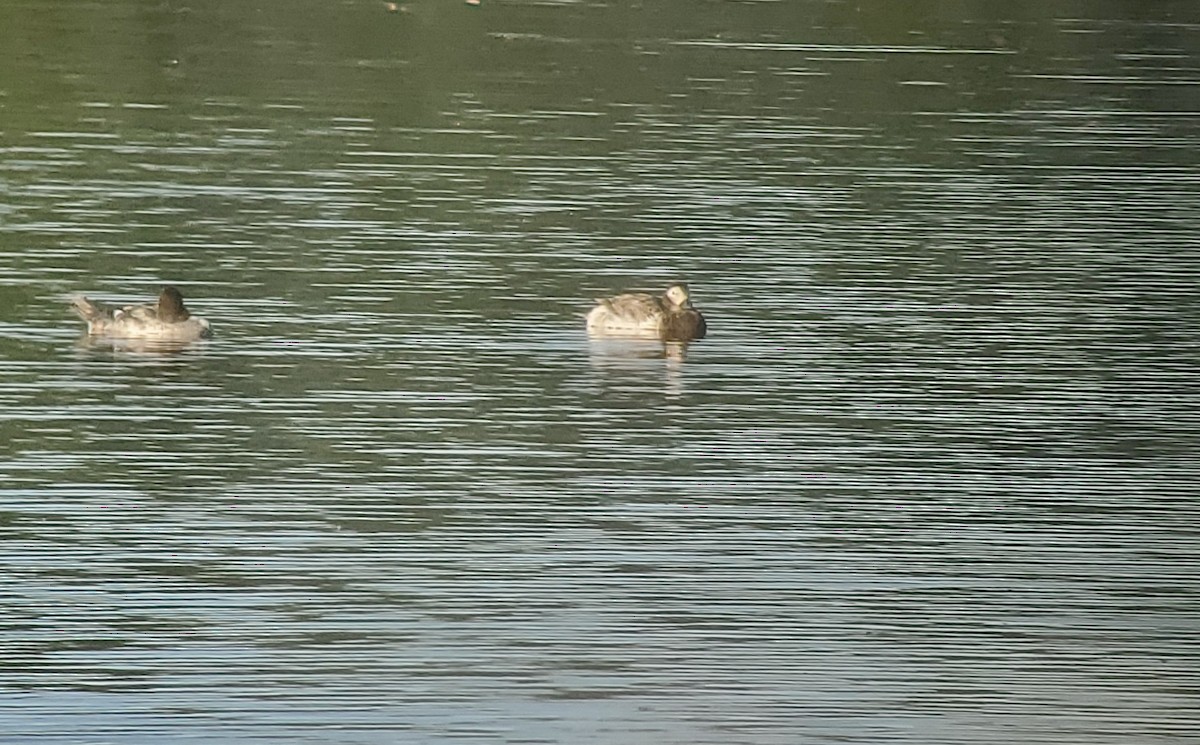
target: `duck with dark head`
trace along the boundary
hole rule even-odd
[[[660,296],[643,293],[629,293],[597,300],[597,304],[587,315],[587,326],[589,333],[598,336],[617,336],[661,339],[667,341],[687,341],[705,338],[707,327],[704,317],[691,302],[687,284],[677,283],[672,285]]]
[[[87,323],[88,335],[116,338],[171,341],[190,341],[211,336],[211,325],[207,320],[193,315],[186,309],[181,292],[175,286],[164,286],[161,291],[156,304],[131,305],[115,308],[79,295],[72,299],[73,308],[79,317]]]

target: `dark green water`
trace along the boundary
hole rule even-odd
[[[17,2],[0,11],[0,726],[4,743],[824,743],[1180,743],[1200,736],[1197,549],[1200,156],[1200,7],[1190,2],[1044,2],[1019,10],[986,3],[702,2],[413,2],[391,11],[380,2]],[[85,343],[66,302],[73,292],[119,301],[149,299],[165,281],[178,285],[217,335],[172,355]],[[593,297],[686,279],[711,333],[684,351],[652,343],[588,341],[582,323]]]

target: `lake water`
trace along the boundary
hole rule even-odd
[[[66,4],[16,0],[0,25],[0,709],[3,743],[440,743],[867,744],[1200,742],[1198,274],[1200,249],[1200,7],[1193,2],[1045,2],[1023,9],[981,3],[713,2],[414,2],[116,1]],[[146,301],[169,281],[214,325],[215,337],[171,354],[86,342],[66,303],[74,292],[112,301]],[[582,323],[593,297],[687,280],[710,336],[687,347],[587,339]]]

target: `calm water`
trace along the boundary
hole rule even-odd
[[[5,743],[309,742],[314,743],[1200,743],[1200,581],[1197,577],[1200,317],[1200,8],[1192,2],[1044,2],[1025,12],[988,4],[788,2],[414,2],[390,12],[382,2],[12,2],[0,27],[0,738]],[[115,301],[149,299],[163,282],[177,283],[217,336],[173,355],[85,343],[66,303],[72,292]],[[686,349],[642,342],[588,342],[581,320],[594,296],[688,280],[711,335]]]

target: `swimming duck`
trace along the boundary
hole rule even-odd
[[[706,324],[702,315],[690,302],[688,288],[684,283],[671,285],[661,297],[643,293],[631,293],[597,300],[598,305],[587,314],[587,327],[589,332],[596,335],[629,336],[657,338],[669,341],[684,341],[703,338],[706,333]]]
[[[111,308],[82,296],[72,298],[73,309],[87,324],[88,334],[118,338],[139,339],[184,342],[211,336],[210,323],[205,319],[191,315],[184,305],[182,296],[178,289],[172,286],[167,286],[162,289],[156,305],[132,305],[121,308]]]

